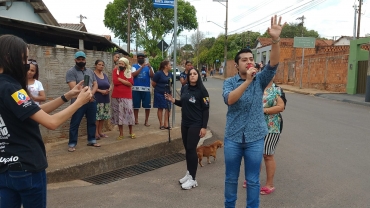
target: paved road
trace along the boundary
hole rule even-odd
[[[277,190],[270,196],[261,196],[261,207],[370,207],[369,189],[370,185],[370,158],[369,154],[370,140],[370,108],[363,106],[328,100],[321,98],[291,93],[287,93],[288,102],[286,110],[283,114],[284,120],[284,129],[276,154],[277,168],[275,184]],[[123,207],[127,208],[156,207],[174,207],[185,208],[199,207],[206,208],[223,207],[224,167],[223,150],[218,150],[218,161],[199,169],[197,179],[200,186],[190,191],[182,191],[177,181],[185,173],[185,161],[110,184],[97,186],[93,185],[77,186],[78,182],[74,182],[71,187],[52,189],[48,190],[48,207]],[[209,125],[214,134],[212,140],[223,137],[225,122],[226,107],[221,97],[222,89],[222,81],[210,78],[205,84],[209,91],[211,100],[211,112]],[[238,196],[237,207],[245,207],[245,190],[240,186]],[[265,182],[264,167],[261,176],[261,184]],[[240,185],[244,179],[240,177]]]

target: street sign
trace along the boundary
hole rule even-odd
[[[315,43],[316,39],[312,37],[294,37],[294,46],[292,47],[299,48],[315,48]]]
[[[166,50],[169,46],[164,40],[161,40],[157,45],[157,46],[162,52]]]
[[[168,8],[173,9],[174,7],[174,0],[153,0],[153,4],[154,8]]]

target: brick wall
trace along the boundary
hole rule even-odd
[[[311,88],[339,92],[346,92],[347,74],[348,59],[349,55],[349,51],[344,50],[344,51],[325,53],[304,56],[304,64],[302,74],[302,88]],[[274,82],[286,84],[291,84],[295,86],[300,86],[301,78],[302,61],[302,57],[298,57],[295,59],[286,59],[280,63]]]
[[[68,84],[65,82],[66,71],[75,65],[74,55],[77,49],[49,47],[45,46],[29,45],[29,58],[37,60],[39,67],[39,72],[40,74],[39,79],[42,83],[45,90],[47,101],[51,100],[60,96],[69,90]],[[113,67],[113,53],[108,52],[85,50],[87,63],[86,67],[94,70],[95,68],[94,64],[97,59],[102,59],[105,63],[105,67],[104,71],[110,78]],[[41,132],[44,142],[48,143],[49,142],[59,141],[64,139],[68,139],[69,129],[69,120],[55,130],[49,130],[42,126],[40,126]],[[79,136],[86,135],[86,121],[84,117],[81,123],[79,131]],[[58,112],[64,108],[68,107],[69,103],[63,105],[53,112],[54,113]],[[135,61],[131,57],[129,61]]]

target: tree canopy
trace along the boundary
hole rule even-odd
[[[128,37],[127,33],[128,23],[128,3],[130,2],[130,12],[131,42],[136,38],[136,43],[152,56],[156,56],[160,51],[157,47],[158,42],[165,36],[174,32],[174,9],[169,9],[153,8],[153,1],[145,1],[122,0],[115,0],[108,4],[105,10],[105,14],[104,25],[108,28],[115,34],[115,36],[127,42]],[[183,31],[196,29],[198,25],[196,15],[196,10],[190,3],[183,0],[178,0],[178,29],[177,34],[179,34]]]

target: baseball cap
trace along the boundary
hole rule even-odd
[[[143,53],[139,53],[138,52],[137,57],[144,57],[145,59],[145,55]]]
[[[86,58],[86,56],[84,52],[83,51],[79,51],[75,53],[75,58],[76,60],[79,56],[80,57]]]

